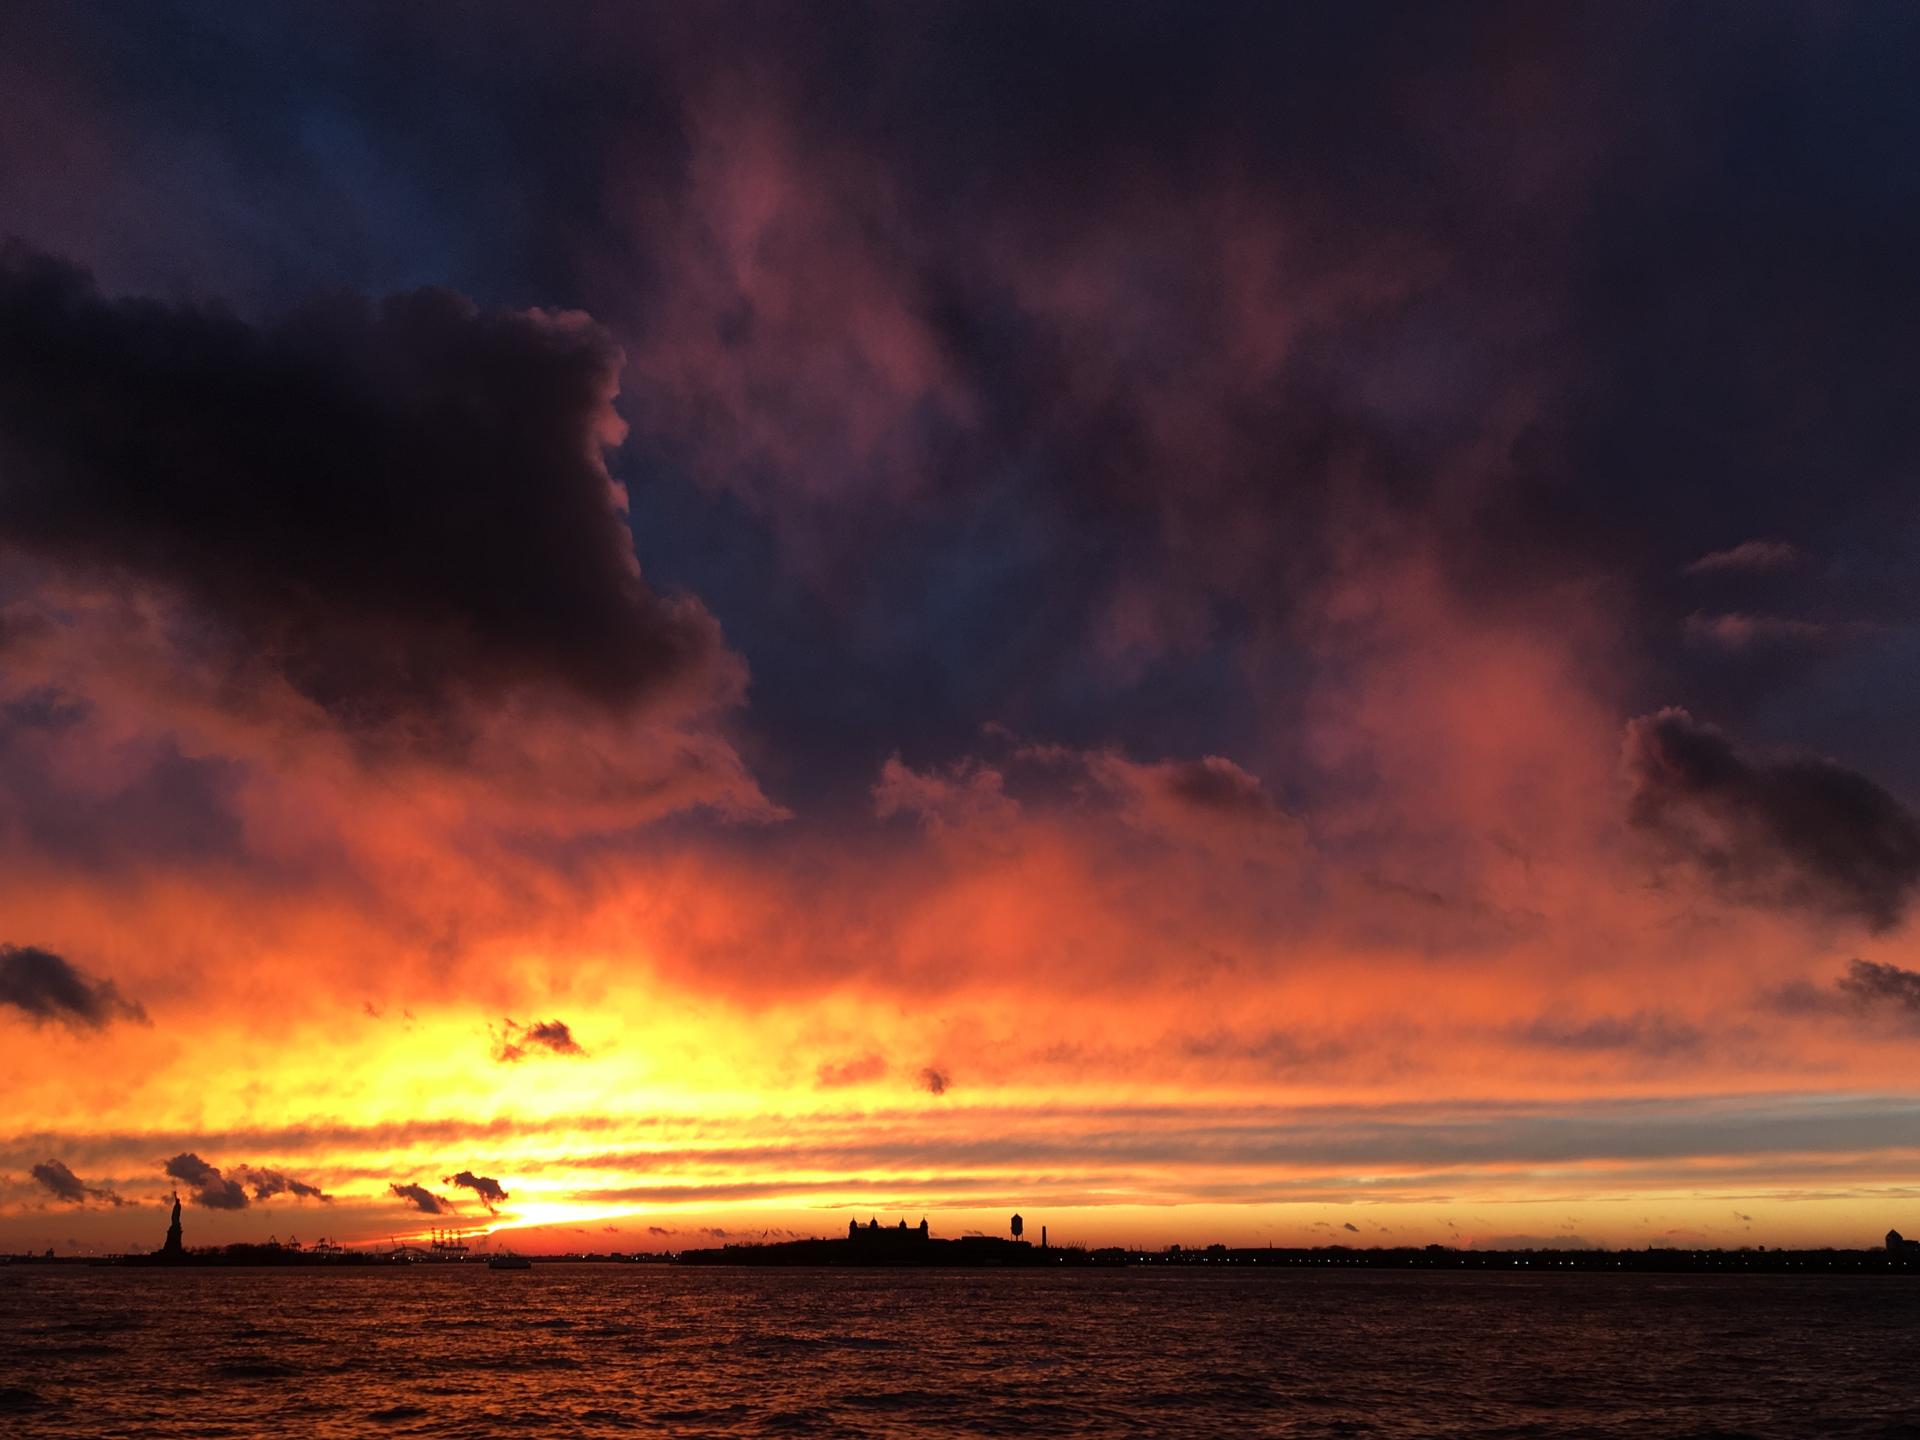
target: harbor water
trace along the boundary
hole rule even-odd
[[[10,1436],[1068,1436],[1697,1437],[1920,1436],[1920,1286],[1906,1277],[1098,1271],[827,1271],[539,1264],[508,1274],[473,1265],[317,1270],[124,1270],[24,1265],[0,1270],[0,1432]]]

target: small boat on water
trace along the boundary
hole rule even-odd
[[[532,1268],[532,1262],[528,1257],[512,1252],[505,1252],[491,1256],[487,1264],[491,1270],[524,1270]]]

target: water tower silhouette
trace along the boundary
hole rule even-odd
[[[1017,1213],[1012,1216],[1010,1227],[1013,1238],[1017,1241],[1023,1235],[1024,1223],[1022,1217]]]

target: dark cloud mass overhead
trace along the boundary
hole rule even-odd
[[[0,256],[0,542],[32,555],[150,583],[185,597],[197,617],[248,656],[273,655],[293,688],[350,728],[442,722],[462,703],[524,688],[560,687],[585,704],[628,705],[686,679],[718,654],[718,629],[697,602],[659,597],[641,578],[602,448],[618,442],[619,347],[603,329],[577,313],[485,311],[448,290],[422,290],[377,302],[347,295],[316,302],[262,326],[221,309],[104,298],[76,266],[14,246]]]
[[[23,6],[17,53],[69,53],[76,24],[96,43],[46,106],[114,94],[113,125],[212,128],[239,174],[276,176],[282,217],[317,236],[305,255],[271,224],[245,237],[271,319],[244,320],[210,306],[103,299],[71,265],[19,249],[5,271],[10,345],[0,400],[18,465],[3,512],[22,543],[183,588],[253,648],[270,647],[300,691],[357,725],[407,716],[412,734],[452,697],[527,683],[612,701],[673,683],[717,654],[716,612],[757,678],[752,721],[763,759],[791,790],[817,797],[907,740],[949,747],[986,718],[1157,754],[1228,753],[1274,715],[1254,677],[1342,669],[1298,630],[1361,553],[1420,544],[1489,613],[1537,612],[1567,581],[1605,582],[1649,664],[1627,714],[1679,701],[1724,714],[1757,706],[1754,674],[1685,641],[1686,614],[1743,612],[1701,587],[1769,581],[1781,616],[1843,603],[1857,622],[1901,612],[1902,479],[1915,456],[1888,396],[1914,388],[1912,251],[1920,222],[1886,176],[1920,115],[1895,57],[1917,40],[1912,14],[1875,4],[1852,26],[1772,8],[1730,29],[1685,9],[1357,6],[1111,5],[1096,22],[1041,6],[718,5],[680,16],[415,9],[374,29],[329,24],[324,63],[302,6],[243,30],[202,12],[188,48],[138,6],[108,6],[89,20]],[[164,290],[189,259],[191,227],[81,236],[46,157],[23,151],[25,239]],[[616,383],[633,430],[613,469],[634,491],[647,570],[701,597],[666,601],[639,579],[598,458]],[[406,131],[372,186],[302,126],[322,113],[342,138]],[[1779,696],[1821,750],[1843,711],[1817,691]],[[394,297],[315,302],[347,268]],[[1889,713],[1920,720],[1920,686],[1886,690]],[[133,177],[110,173],[96,212],[131,202]],[[415,274],[479,297],[406,289]]]

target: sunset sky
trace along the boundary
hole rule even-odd
[[[666,1249],[894,1221],[1094,1243],[1873,1244],[1892,1225],[1920,1233],[1920,168],[1920,8],[1905,4],[1511,5],[119,3],[24,0],[0,20],[0,558],[0,1250],[153,1249],[177,1191],[190,1245],[289,1235],[373,1244],[455,1224],[525,1249]]]

